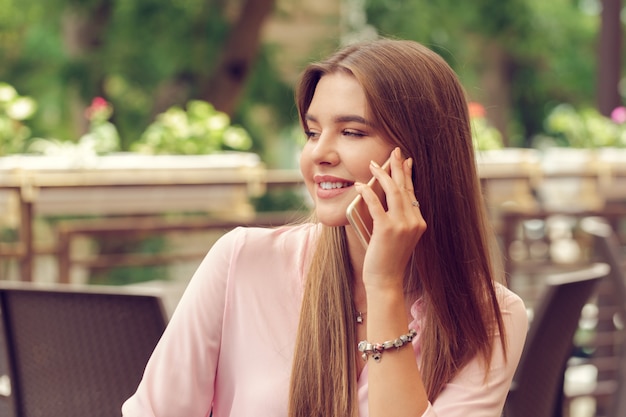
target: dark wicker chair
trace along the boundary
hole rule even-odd
[[[587,217],[581,221],[580,226],[583,231],[594,238],[594,254],[598,260],[609,264],[611,271],[609,276],[610,280],[610,288],[616,312],[621,316],[622,320],[626,320],[626,281],[625,262],[622,246],[617,235],[607,220],[599,217]],[[621,331],[619,337],[613,337],[618,343],[616,355],[616,386],[615,391],[611,393],[611,403],[608,416],[613,417],[621,417],[626,416],[626,346],[624,342],[625,334]]]
[[[30,285],[3,282],[0,287],[3,334],[11,384],[11,395],[1,403],[9,415],[20,417],[108,417],[121,415],[121,405],[136,389],[148,359],[166,325],[166,317],[159,297],[145,294],[122,292],[115,290],[89,287],[78,289],[43,289]]]
[[[553,417],[562,415],[563,383],[566,364],[573,351],[573,337],[578,326],[581,310],[591,296],[598,281],[609,274],[610,269],[607,264],[597,263],[584,269],[548,276],[545,292],[535,310],[522,356],[510,391],[505,404],[504,417]]]

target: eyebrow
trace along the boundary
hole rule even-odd
[[[336,123],[354,122],[363,124],[369,126],[373,126],[373,124],[364,118],[360,116],[354,115],[341,115],[333,118],[333,122]],[[317,118],[307,113],[305,116],[305,120],[309,121],[318,122]]]

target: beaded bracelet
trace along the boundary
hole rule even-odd
[[[384,343],[372,344],[365,340],[358,342],[358,349],[362,354],[363,361],[367,361],[369,353],[376,362],[380,362],[383,352],[394,347],[397,349],[410,342],[415,337],[417,333],[414,329],[410,329],[408,333],[401,336],[394,340],[385,341]]]

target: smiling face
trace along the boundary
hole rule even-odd
[[[314,201],[317,217],[323,224],[330,226],[339,226],[348,224],[345,213],[349,204],[357,195],[353,185],[355,181],[366,183],[372,176],[369,167],[370,161],[374,160],[381,165],[388,157],[393,147],[391,143],[383,139],[367,112],[367,104],[363,89],[353,76],[343,73],[331,73],[323,76],[317,84],[313,97],[305,117],[307,141],[301,153],[300,166],[306,186]]]

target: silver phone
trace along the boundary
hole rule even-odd
[[[365,248],[367,248],[373,231],[373,221],[367,205],[360,194],[350,203],[346,211],[346,215],[349,222],[355,230],[359,239]],[[376,194],[384,205],[386,204],[384,193],[382,187],[375,177],[372,177],[368,183],[368,184]],[[382,169],[389,173],[390,169],[390,158],[382,165]]]

